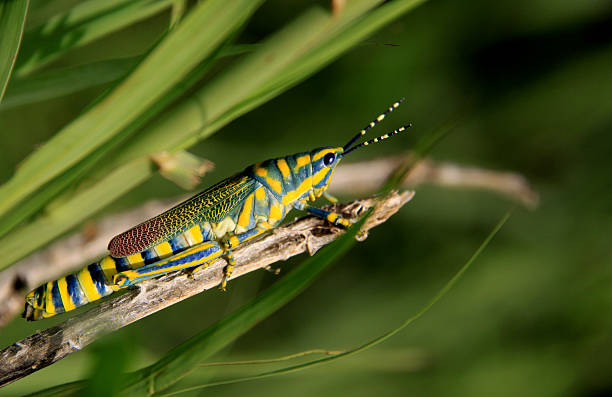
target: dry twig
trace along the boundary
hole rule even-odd
[[[165,276],[158,280],[151,280],[143,282],[127,293],[107,301],[54,327],[36,333],[0,351],[0,387],[47,366],[76,351],[80,350],[104,334],[120,328],[162,309],[219,284],[222,278],[222,270],[227,264],[224,259],[218,259],[211,262],[209,267],[190,276],[185,271]],[[339,236],[343,231],[316,217],[305,217],[272,231],[259,240],[239,246],[234,252],[237,263],[232,279],[306,251],[312,254]],[[368,230],[384,222],[414,196],[414,192],[392,193],[380,199],[372,198],[335,206],[335,210],[354,222],[367,209],[374,207],[374,211],[363,226],[361,236],[365,237]]]

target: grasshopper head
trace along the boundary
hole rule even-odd
[[[339,163],[342,157],[344,151],[342,147],[323,147],[321,148],[317,148],[311,151],[310,154],[312,170],[312,187],[317,197],[324,193],[328,187],[335,168]]]

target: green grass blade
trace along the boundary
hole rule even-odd
[[[79,4],[66,12],[56,15],[37,28],[26,32],[24,39],[23,51],[16,68],[16,75],[21,76],[29,74],[55,60],[70,50],[83,46],[113,32],[117,31],[137,22],[153,16],[171,5],[172,0],[138,0],[134,1],[120,0],[91,0]]]
[[[11,76],[22,38],[28,8],[29,4],[29,0],[6,0],[0,4],[0,102],[2,102],[9,80]]]
[[[455,274],[438,292],[431,300],[416,313],[407,319],[398,327],[387,332],[380,336],[352,349],[326,357],[308,362],[255,375],[232,379],[213,382],[186,388],[169,393],[158,395],[162,397],[177,395],[184,393],[209,387],[243,382],[248,381],[267,378],[280,375],[287,374],[329,363],[333,361],[359,353],[383,342],[399,332],[421,317],[427,312],[441,299],[448,293],[485,249],[510,217],[512,210],[506,213],[464,265]]]
[[[210,55],[251,15],[261,2],[244,0],[232,2],[230,6],[223,0],[212,0],[203,3],[194,8],[181,24],[169,34],[126,80],[96,105],[66,127],[44,146],[24,161],[20,169],[4,186],[0,187],[0,215],[4,214],[42,186],[70,168],[118,134],[158,101],[204,59]]]
[[[112,59],[91,63],[46,71],[22,78],[13,79],[7,89],[5,97],[0,106],[0,111],[18,106],[26,105],[63,96],[94,87],[114,82],[126,76],[144,57],[139,56],[116,59]],[[223,48],[219,57],[233,56],[253,51],[256,47],[252,45],[234,45]]]
[[[65,68],[56,69],[39,73],[23,78],[13,79],[7,90],[5,99],[0,105],[0,111],[11,108],[51,99],[67,95],[89,88],[117,81],[134,68],[142,57],[131,57],[127,58],[107,60]]]
[[[39,0],[32,9],[28,21],[27,31],[35,30],[42,24],[49,26],[48,31],[53,27],[57,26],[60,20],[65,24],[76,26],[75,25],[100,16],[124,5],[133,0],[80,0],[82,1],[71,0],[67,1],[63,0]]]

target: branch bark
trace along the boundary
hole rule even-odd
[[[525,177],[515,172],[493,170],[447,162],[437,162],[427,157],[418,161],[416,165],[408,172],[402,181],[402,187],[413,188],[422,184],[429,184],[453,188],[467,188],[491,191],[519,202],[528,208],[533,209],[538,205],[538,194],[533,190]],[[405,162],[410,160],[412,155],[407,155],[387,157],[361,162],[344,164],[335,171],[334,180],[330,189],[335,192],[348,193],[358,195],[368,194],[378,190],[385,181]]]
[[[187,271],[168,275],[159,279],[146,281],[124,294],[106,301],[99,305],[56,326],[36,333],[0,351],[0,387],[19,379],[49,365],[74,352],[80,350],[104,334],[111,332],[189,297],[216,286],[221,282],[223,269],[227,264],[223,258],[211,262],[209,267],[190,276]],[[304,252],[312,254],[338,237],[344,231],[314,217],[305,217],[278,228],[256,241],[239,246],[234,252],[237,263],[232,279]],[[357,220],[364,211],[372,207],[374,211],[363,226],[360,240],[366,238],[368,230],[384,222],[414,196],[414,191],[399,193],[393,192],[382,198],[372,198],[354,201],[348,204],[338,204],[332,207],[351,221]]]

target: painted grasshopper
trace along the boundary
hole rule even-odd
[[[326,193],[335,168],[343,157],[357,149],[380,141],[405,130],[409,125],[356,145],[357,140],[400,105],[403,99],[395,103],[358,133],[344,147],[321,147],[310,151],[264,161],[248,167],[243,171],[222,181],[169,210],[113,238],[108,245],[109,255],[75,273],[47,283],[31,291],[26,297],[24,316],[27,320],[38,320],[74,309],[147,279],[188,268],[206,267],[210,261],[225,254],[228,262],[220,288],[224,289],[236,263],[231,249],[279,225],[289,211],[295,208],[323,218],[335,225],[349,227],[349,222],[336,213],[310,206],[308,202],[322,196],[332,200]]]

